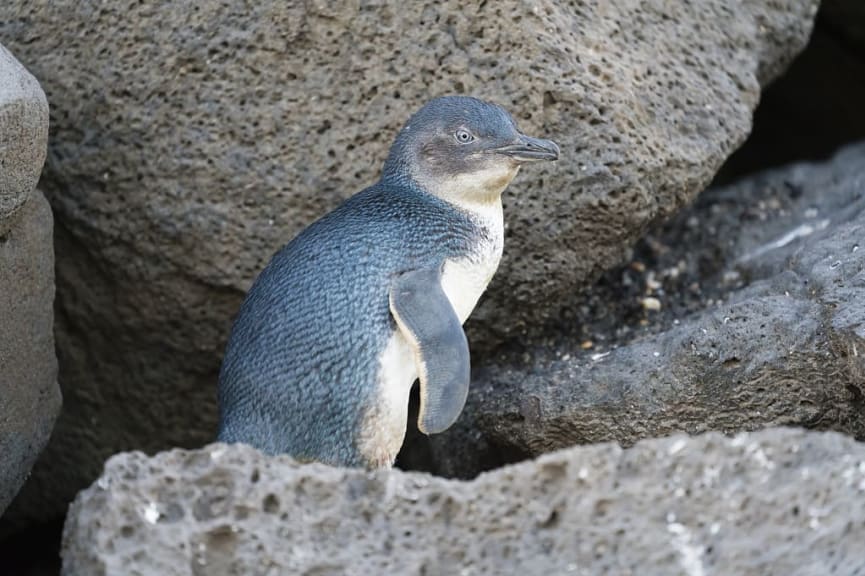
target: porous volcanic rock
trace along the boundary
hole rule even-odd
[[[270,254],[312,220],[376,178],[392,138],[409,114],[434,95],[459,92],[491,99],[510,109],[526,132],[555,139],[564,151],[558,164],[526,170],[506,196],[507,244],[501,269],[469,327],[476,355],[501,340],[557,320],[559,306],[579,301],[577,292],[622,258],[650,221],[675,212],[707,184],[720,164],[747,136],[761,87],[782,71],[808,40],[817,0],[650,2],[481,2],[471,8],[460,2],[299,3],[210,0],[188,4],[35,2],[8,0],[0,4],[0,35],[38,75],[53,106],[51,150],[44,183],[57,217],[59,349],[67,409],[27,496],[35,515],[61,511],[76,490],[93,480],[106,456],[132,447],[150,450],[200,444],[212,439],[215,427],[215,380],[227,332],[245,291]]]
[[[43,195],[34,189],[45,158],[48,127],[48,111],[46,99],[38,83],[6,49],[0,46],[0,514],[1,516],[26,479],[37,457],[48,441],[61,401],[57,378],[57,362],[54,349],[53,328],[54,271],[52,235],[53,223],[51,210]]]
[[[394,470],[371,473],[316,465],[298,465],[287,457],[267,457],[246,446],[212,445],[197,451],[172,450],[149,458],[137,451],[110,458],[100,479],[76,498],[67,519],[62,553],[64,576],[179,576],[231,574],[401,575],[498,574],[737,575],[741,574],[786,575],[858,574],[865,566],[865,446],[839,434],[773,429],[729,438],[717,433],[642,441],[626,451],[611,443],[573,448],[485,474],[467,483]]]
[[[39,83],[7,49],[0,45],[0,235],[4,234],[12,224],[11,216],[22,207],[35,188],[45,161],[48,132],[48,103]]]

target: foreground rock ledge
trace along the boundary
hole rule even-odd
[[[715,574],[853,574],[865,566],[865,446],[843,435],[778,428],[729,438],[716,433],[644,441],[625,451],[613,443],[576,447],[485,474],[468,483],[395,470],[371,473],[296,463],[286,457],[270,458],[248,447],[215,444],[196,451],[175,450],[148,457],[138,451],[111,457],[100,480],[79,495],[70,509],[64,533],[64,575],[317,574]]]

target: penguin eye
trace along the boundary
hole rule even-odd
[[[466,144],[474,141],[474,137],[468,130],[461,128],[456,131],[454,135],[455,139],[461,144]]]

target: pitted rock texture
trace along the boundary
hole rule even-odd
[[[53,325],[54,272],[53,268],[52,217],[49,204],[39,191],[28,191],[29,198],[16,212],[5,233],[0,236],[0,516],[4,512],[28,476],[38,456],[47,443],[60,408],[61,398],[57,378],[57,361],[54,348]]]
[[[57,216],[59,344],[68,409],[36,479],[30,504],[56,512],[97,473],[106,456],[124,449],[198,445],[212,438],[215,430],[215,380],[227,332],[247,287],[273,252],[314,219],[377,178],[391,140],[408,115],[433,96],[458,92],[490,99],[510,108],[525,132],[555,139],[564,151],[557,165],[526,170],[506,195],[507,240],[503,265],[469,327],[475,355],[499,341],[556,320],[558,306],[577,301],[577,291],[619,260],[650,220],[673,213],[705,186],[723,160],[746,137],[762,84],[778,74],[807,42],[817,0],[650,2],[482,2],[471,8],[460,2],[308,3],[209,1],[187,4],[32,2],[9,0],[0,5],[0,36],[19,52],[43,83],[53,106],[51,152],[44,182]]]
[[[26,479],[37,457],[48,441],[61,402],[53,335],[54,265],[52,236],[53,222],[51,210],[43,195],[35,189],[45,158],[48,127],[48,110],[45,96],[36,80],[4,47],[0,45],[0,514],[1,516]]]
[[[683,269],[704,268],[703,288],[713,303],[693,314],[678,314],[670,301],[689,291],[690,279],[656,297],[669,312],[659,323],[668,329],[640,337],[620,347],[606,350],[581,350],[579,341],[540,344],[513,350],[475,373],[465,411],[454,428],[430,439],[432,469],[444,475],[469,477],[502,461],[517,460],[575,444],[614,440],[628,446],[639,439],[682,431],[690,432],[751,430],[772,425],[792,425],[837,430],[865,439],[865,142],[846,149],[824,164],[800,164],[755,176],[729,187],[707,191],[694,208],[669,225],[665,261],[673,265],[668,272],[678,274],[677,260]],[[684,267],[686,259],[702,261]],[[409,467],[430,467],[410,462]]]
[[[46,97],[38,82],[8,50],[0,44],[0,235],[5,234],[11,225],[11,216],[22,207],[37,184],[46,156],[49,112]]]
[[[488,473],[468,483],[393,470],[373,473],[314,465],[301,466],[286,457],[269,458],[246,446],[212,445],[197,451],[172,450],[149,458],[138,452],[114,455],[97,482],[79,495],[70,510],[64,532],[63,574],[67,576],[246,574],[363,575],[513,574],[722,575],[852,575],[865,573],[865,446],[839,434],[775,429],[728,438],[716,433],[693,438],[682,435],[642,442],[625,451],[612,443],[574,448]]]

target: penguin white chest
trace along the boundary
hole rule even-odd
[[[383,466],[391,466],[404,439],[409,397],[412,384],[418,375],[415,353],[398,328],[391,335],[381,353],[378,377],[378,396],[365,415],[363,425],[358,438],[358,447],[370,462]],[[462,324],[468,318],[498,267],[503,251],[504,231],[501,202],[489,206],[471,210],[473,217],[487,232],[481,242],[463,258],[445,261],[440,285]]]
[[[446,261],[443,268],[441,281],[442,289],[453,307],[461,323],[465,322],[475,307],[480,297],[487,287],[499,265],[503,251],[504,233],[502,207],[500,201],[490,205],[472,209],[472,215],[487,232],[486,237],[464,258]]]

